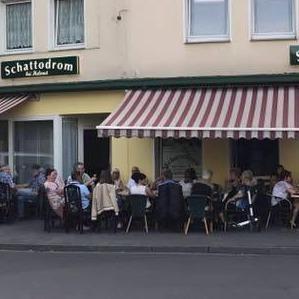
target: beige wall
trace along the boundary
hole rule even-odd
[[[299,140],[284,140],[280,141],[280,148],[279,146],[280,154],[280,164],[282,164],[287,170],[291,171],[294,179],[297,184],[299,183],[299,166],[298,168],[299,162]]]
[[[82,50],[54,51],[49,51],[49,21],[48,4],[50,0],[34,0],[34,54],[0,56],[0,60],[9,60],[55,56],[80,55],[81,75],[28,79],[0,80],[0,86],[9,85],[40,83],[94,80],[133,77],[154,77],[254,74],[297,72],[298,68],[289,66],[289,45],[298,43],[298,40],[254,41],[249,41],[249,0],[231,0],[231,42],[219,43],[184,44],[184,19],[183,12],[184,0],[148,0],[144,1],[136,0],[86,0],[86,30],[87,36],[86,49]],[[122,21],[115,19],[121,10]],[[295,15],[299,16],[299,4]]]
[[[226,178],[227,178],[230,167],[230,149],[229,140],[223,139],[204,139],[202,143],[202,149],[203,169],[212,170],[214,174],[213,179],[214,182],[219,184],[223,186]]]

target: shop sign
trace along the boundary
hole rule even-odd
[[[299,65],[299,46],[290,46],[290,64],[293,65]]]
[[[31,77],[50,76],[79,74],[79,56],[70,56],[68,57],[55,57],[40,59],[21,60],[11,61],[6,61],[1,63],[1,79],[9,79]]]

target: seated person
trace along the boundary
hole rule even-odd
[[[48,168],[45,173],[46,179],[44,186],[46,190],[49,203],[51,207],[54,211],[61,219],[63,218],[64,198],[64,184],[62,180],[56,178],[59,178],[56,170],[51,168]]]
[[[184,179],[179,182],[179,183],[182,187],[182,190],[184,198],[190,197],[193,183],[192,173],[190,168],[188,169],[186,169],[184,175]]]
[[[111,173],[113,183],[115,187],[116,193],[118,193],[124,191],[125,191],[126,187],[121,179],[120,174],[120,170],[118,168],[114,168],[116,169],[113,169],[112,174]]]
[[[284,170],[280,175],[280,181],[276,183],[273,189],[272,193],[271,204],[273,207],[277,206],[280,202],[286,199],[291,195],[297,192],[291,183],[292,181],[292,176],[290,171]],[[292,218],[290,222],[291,226],[294,227],[297,225],[295,223],[299,209],[299,203],[298,201],[294,201],[294,208]]]
[[[133,166],[135,167],[132,167],[131,173],[131,177],[128,182],[127,185],[128,190],[130,190],[131,187],[136,185],[136,181],[133,179],[133,175],[136,173],[140,173],[140,171],[138,167],[137,166]]]
[[[229,176],[225,183],[225,185],[224,190],[226,194],[225,197],[226,198],[228,199],[237,194],[240,188],[241,184],[241,172],[239,168],[231,168],[229,172]]]
[[[15,188],[15,185],[13,181],[13,178],[10,167],[7,165],[2,165],[4,166],[0,166],[0,182],[3,183],[8,184],[12,190],[13,189]]]
[[[134,173],[132,177],[136,184],[136,185],[131,186],[130,190],[130,194],[135,195],[143,195],[148,197],[147,199],[146,208],[150,208],[151,207],[151,203],[149,199],[149,198],[153,198],[155,197],[154,193],[150,190],[150,188],[146,186],[146,175],[142,173]]]
[[[230,204],[228,203],[233,203],[237,206],[236,207],[241,209],[245,209],[249,207],[248,197],[247,192],[248,190],[254,193],[256,188],[257,182],[255,179],[251,170],[245,170],[242,174],[241,176],[242,184],[238,192],[233,196],[227,200],[226,205]]]
[[[157,215],[158,221],[161,226],[165,227],[174,226],[178,229],[182,228],[184,217],[184,199],[181,185],[175,182],[172,178],[172,172],[168,169],[162,174],[164,175],[163,182],[158,187],[158,198],[156,203]]]
[[[95,187],[93,191],[92,204],[92,209],[91,216],[92,220],[97,220],[97,216],[101,214],[106,211],[114,211],[117,216],[119,212],[119,207],[117,202],[116,193],[115,187],[114,187],[110,171],[106,170],[101,171],[101,172],[99,181]]]
[[[37,202],[37,197],[39,190],[39,188],[43,185],[45,181],[45,177],[44,170],[37,164],[36,164],[32,166],[32,177],[29,183],[30,184],[21,185],[17,185],[17,191],[18,213],[18,217],[23,219],[24,215],[24,206],[25,202]]]
[[[72,173],[77,172],[81,175],[76,179],[79,179],[79,182],[81,182],[88,187],[93,187],[95,183],[96,177],[97,176],[93,176],[92,179],[85,171],[84,163],[80,162],[78,162],[74,164]],[[72,176],[69,176],[67,180],[67,184],[71,184],[70,183],[72,180]]]
[[[78,186],[80,188],[82,207],[83,211],[87,211],[90,206],[91,194],[89,190],[86,185],[81,182],[81,173],[78,171],[73,171],[72,176],[71,174],[72,181],[71,179],[70,184]]]

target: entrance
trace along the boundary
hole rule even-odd
[[[240,168],[243,171],[249,169],[253,171],[254,175],[259,176],[266,176],[271,175],[275,171],[277,166],[279,163],[279,145],[278,140],[272,140],[266,139],[262,140],[254,139],[249,140],[243,139],[232,141],[232,166]]]
[[[84,129],[83,135],[84,141],[84,163],[86,171],[91,176],[95,174],[99,176],[101,171],[110,168],[110,138],[97,138],[97,129]]]

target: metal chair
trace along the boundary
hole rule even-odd
[[[205,214],[205,209],[207,205],[208,201],[208,196],[204,195],[193,195],[189,197],[188,196],[187,201],[189,215],[185,229],[184,233],[187,235],[192,220],[199,220],[203,221],[206,235],[210,235],[209,234],[206,217]]]
[[[70,229],[70,226],[74,223],[76,227],[81,234],[83,233],[83,213],[81,195],[80,187],[77,186],[73,184],[71,184],[64,187],[64,194],[65,202],[64,213],[64,217],[65,231],[68,233]]]
[[[271,219],[273,219],[273,215],[278,216],[279,220],[288,224],[289,224],[289,220],[291,219],[292,211],[293,206],[292,205],[291,201],[287,199],[280,199],[282,200],[278,202],[277,205],[271,207],[269,211],[265,228],[266,232],[268,230]]]
[[[148,197],[144,195],[130,195],[127,200],[129,201],[130,216],[126,231],[126,233],[128,233],[131,226],[133,220],[136,219],[142,219],[144,220],[144,224],[145,232],[148,233],[148,225],[146,213],[146,205],[147,199]]]

